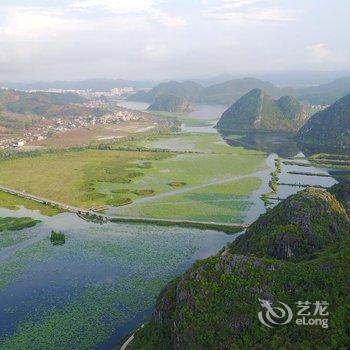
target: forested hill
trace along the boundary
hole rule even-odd
[[[162,94],[173,94],[186,99],[192,103],[215,104],[224,104],[229,105],[233,103],[250,91],[257,88],[263,90],[274,98],[278,98],[282,96],[288,95],[296,97],[305,103],[313,105],[327,105],[333,103],[338,99],[343,96],[350,93],[350,77],[345,77],[326,84],[316,86],[296,88],[290,87],[279,87],[267,81],[251,78],[235,79],[205,87],[197,83],[191,81],[179,82],[173,81],[159,84],[148,92],[142,91],[130,96],[129,99],[135,101],[141,101],[153,103],[157,95]]]
[[[0,89],[0,109],[7,112],[22,114],[29,114],[44,115],[55,106],[63,106],[65,105],[82,103],[86,101],[85,99],[78,95],[73,93],[67,93],[63,94],[59,93],[37,92],[26,92],[8,89]]]
[[[189,101],[197,101],[201,92],[204,88],[199,84],[189,81],[181,82],[171,81],[166,83],[162,83],[158,85],[148,92],[142,91],[130,96],[128,100],[137,101],[141,101],[146,102],[153,103],[158,95],[166,94],[174,95],[182,98],[186,98]]]
[[[298,134],[298,140],[303,143],[308,144],[321,146],[343,150],[350,150],[350,94],[335,102],[335,103],[326,109],[315,114],[310,119],[301,129]]]
[[[224,112],[217,125],[219,129],[240,130],[256,130],[279,131],[297,131],[305,122],[310,115],[311,110],[297,101],[297,99],[291,96],[286,96],[280,97],[277,101],[265,92],[259,89],[253,89],[232,105],[229,109]]]
[[[178,112],[188,112],[192,109],[191,108],[190,104],[187,99],[170,94],[163,94],[156,96],[154,103],[149,106],[148,110],[151,111],[157,111]]]
[[[290,197],[263,215],[250,227],[248,231],[218,254],[205,260],[199,261],[187,272],[173,281],[163,290],[158,298],[152,319],[145,327],[136,332],[134,340],[129,344],[130,349],[309,349],[320,343],[326,349],[346,349],[350,343],[350,336],[348,330],[350,310],[350,260],[349,219],[344,208],[333,195],[324,190],[316,189],[308,189]],[[325,319],[324,325],[301,326],[296,324],[298,308],[295,304],[299,301],[311,301],[314,314],[316,301],[327,301],[329,317],[319,315],[316,317]],[[280,320],[287,324],[265,326],[259,321],[258,312],[265,312],[261,305],[262,300],[270,302],[275,307],[280,306],[279,301],[286,304],[292,309],[292,318]]]

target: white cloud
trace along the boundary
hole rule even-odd
[[[274,6],[269,1],[261,0],[221,0],[220,5],[211,8],[205,13],[205,17],[216,20],[229,21],[235,23],[251,21],[260,22],[280,22],[291,21],[295,18],[294,14],[291,10]]]
[[[145,15],[150,20],[154,20],[160,23],[170,27],[176,27],[183,26],[187,25],[187,21],[181,17],[175,17],[163,11],[159,7],[159,1],[153,0],[84,0],[78,0],[80,1],[75,1],[72,5],[73,8],[81,10],[101,9],[112,13],[116,15]],[[139,17],[138,20],[142,20]]]
[[[333,58],[334,56],[330,49],[329,49],[325,43],[317,43],[312,45],[307,48],[308,52],[312,58],[318,61],[324,60],[328,60]]]
[[[310,65],[314,68],[316,67],[322,69],[326,68],[330,66],[337,67],[348,67],[350,63],[350,57],[348,53],[343,50],[333,50],[328,47],[326,43],[320,42],[311,45],[306,48],[306,57],[305,62]]]
[[[51,12],[36,8],[18,8],[10,12],[10,13],[0,29],[0,33],[10,36],[17,37],[26,37],[33,38],[38,37],[44,34],[46,36],[56,35],[63,31],[66,31],[77,26],[77,21],[68,20],[63,17]]]
[[[136,13],[140,13],[152,11],[156,3],[154,0],[94,0],[80,0],[73,3],[72,7],[79,9],[102,8],[108,11],[118,14]]]

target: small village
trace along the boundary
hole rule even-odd
[[[43,117],[38,121],[37,121],[27,130],[22,135],[15,137],[11,136],[0,140],[0,149],[13,149],[20,148],[31,142],[44,140],[60,133],[79,128],[91,129],[98,125],[118,124],[133,121],[144,121],[146,115],[142,112],[130,110],[119,107],[115,107],[113,110],[99,116],[94,115],[84,116],[69,116],[62,118],[49,118]],[[105,102],[95,101],[89,101],[84,105],[91,108],[100,107],[106,107]]]

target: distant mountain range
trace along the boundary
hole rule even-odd
[[[313,145],[322,146],[339,149],[350,150],[350,94],[340,99],[328,108],[313,115],[305,125],[298,131],[298,140],[303,143]]]
[[[275,100],[267,93],[260,89],[253,89],[239,99],[228,109],[224,112],[217,125],[219,129],[240,130],[254,130],[277,131],[297,131],[305,122],[311,114],[311,109],[301,104],[295,97],[289,96],[283,96]]]
[[[200,84],[190,81],[181,82],[173,81],[169,81],[171,82],[163,83],[159,84],[151,90],[147,92],[141,91],[129,97],[129,100],[134,101],[139,101],[153,103],[158,95],[169,94],[184,98],[190,101],[197,101],[200,95],[204,88]]]
[[[306,101],[312,104],[321,104],[328,105],[333,103],[340,98],[350,93],[350,77],[346,77],[335,80],[329,83],[311,87],[297,89],[298,97],[302,100]]]
[[[102,79],[91,79],[79,81],[64,81],[42,82],[21,83],[5,82],[0,83],[0,86],[21,90],[47,90],[51,89],[74,90],[88,90],[90,89],[94,91],[108,91],[114,88],[132,87],[135,88],[149,88],[154,87],[155,83],[151,81],[138,81],[119,79]]]
[[[191,111],[191,106],[187,99],[175,95],[169,94],[163,94],[159,95],[156,95],[154,103],[149,106],[148,110],[151,111],[156,111],[177,112],[187,112]]]
[[[136,89],[151,88],[151,91],[140,91],[128,98],[133,101],[140,101],[153,103],[157,95],[162,94],[171,94],[185,98],[192,103],[217,104],[224,104],[229,105],[254,88],[258,88],[266,92],[275,98],[287,95],[295,96],[301,101],[312,104],[331,104],[344,95],[350,93],[350,77],[340,78],[329,83],[308,87],[280,87],[275,85],[268,81],[254,78],[231,79],[229,74],[224,74],[211,79],[179,82],[175,81],[164,82],[157,85],[155,81],[146,80],[140,81],[117,79],[91,79],[79,81],[62,81],[21,83],[5,82],[0,83],[0,86],[21,90],[46,90],[51,89],[74,90],[79,90],[108,91],[114,88],[132,87]]]
[[[185,98],[193,103],[216,104],[223,104],[230,105],[236,101],[245,94],[256,88],[263,90],[274,98],[278,98],[282,96],[288,95],[296,97],[301,101],[315,105],[322,104],[330,104],[342,96],[346,94],[350,93],[350,77],[345,77],[329,83],[311,87],[296,88],[288,87],[279,87],[269,82],[253,78],[234,79],[221,83],[205,87],[195,82],[189,81],[181,82],[171,81],[166,83],[162,83],[156,86],[148,92],[141,91],[128,98],[133,101],[140,101],[153,103],[157,95],[166,93]]]

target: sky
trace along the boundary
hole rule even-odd
[[[224,72],[234,75],[250,75],[269,72],[298,71],[337,71],[350,70],[350,1],[346,0],[128,0],[0,0],[0,80],[26,81],[33,80],[74,80],[99,77],[133,79],[171,79],[188,77],[216,75]]]

